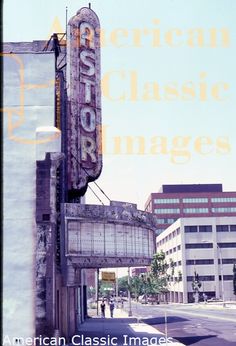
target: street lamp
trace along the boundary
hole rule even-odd
[[[223,307],[225,307],[225,302],[224,287],[223,269],[223,263],[221,249],[218,243],[216,243],[217,247],[219,250],[220,267],[221,279],[221,285],[222,295]],[[204,243],[210,243],[207,241],[201,241]]]
[[[128,315],[130,317],[132,316],[131,301],[131,289],[130,274],[130,267],[128,267],[128,302],[129,306]]]
[[[221,281],[222,293],[223,307],[225,307],[225,302],[224,289],[224,285],[223,270],[223,263],[221,249],[218,244],[219,243],[215,243],[217,244],[217,247],[219,250],[220,265],[221,271]]]

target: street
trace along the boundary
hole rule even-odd
[[[204,346],[236,346],[236,308],[223,308],[215,306],[205,305],[182,305],[178,304],[160,305],[143,305],[139,303],[132,302],[132,313],[142,321],[148,324],[162,332],[165,333],[165,312],[167,317],[167,334],[185,345]],[[125,306],[127,312],[128,306],[126,303]]]

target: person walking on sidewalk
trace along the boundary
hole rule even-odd
[[[110,314],[111,318],[113,318],[113,314],[115,305],[113,300],[111,300],[109,305],[110,307]]]
[[[105,310],[106,306],[103,298],[101,305],[100,306],[101,310],[101,314],[104,319],[105,317]]]

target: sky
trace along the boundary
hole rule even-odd
[[[139,209],[143,209],[146,201],[151,192],[157,192],[162,184],[215,183],[222,183],[226,191],[235,190],[235,136],[236,70],[235,66],[236,48],[236,24],[235,20],[236,4],[233,0],[91,0],[91,8],[99,15],[103,36],[101,54],[103,93],[102,97],[103,145],[104,149],[102,174],[96,182],[110,199],[136,203]],[[82,6],[89,6],[87,1],[42,0],[38,1],[20,0],[5,0],[3,9],[4,41],[9,42],[40,40],[48,39],[54,31],[65,31],[67,6],[69,20]],[[89,189],[86,195],[86,202],[100,204],[98,200]],[[90,185],[104,202],[109,202],[92,182]],[[128,145],[133,141],[133,148]]]

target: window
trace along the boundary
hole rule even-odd
[[[216,231],[219,232],[228,232],[229,230],[229,226],[227,225],[216,225]]]
[[[214,260],[212,259],[199,259],[194,262],[198,265],[207,265],[214,264]]]
[[[232,243],[218,243],[219,247],[222,248],[236,248],[236,243],[234,242],[230,242]]]
[[[236,225],[230,225],[230,232],[236,232]]]
[[[181,245],[178,245],[177,248],[177,250],[181,250]]]
[[[222,263],[224,264],[232,264],[236,263],[236,259],[234,258],[225,258],[227,259],[222,259]],[[219,258],[218,260],[218,264],[220,264],[221,262]]]
[[[158,225],[159,224],[170,224],[174,223],[177,219],[162,218],[158,218],[156,220]]]
[[[186,265],[207,265],[214,264],[214,260],[212,259],[198,259],[196,260],[186,260]]]
[[[154,209],[154,213],[159,214],[175,214],[180,213],[180,209],[179,208],[173,209],[164,209],[160,208],[162,209]]]
[[[199,232],[212,232],[212,226],[210,225],[201,225],[203,226],[199,226]]]
[[[184,229],[185,233],[192,233],[197,232],[197,226],[185,226]]]
[[[231,213],[236,212],[236,207],[220,207],[218,208],[212,208],[212,212],[215,213],[220,213],[227,212]]]
[[[173,252],[176,252],[176,247],[174,247],[173,250]]]
[[[202,281],[214,281],[215,279],[214,275],[210,275],[208,276],[199,276],[199,280]]]
[[[169,254],[172,254],[173,250],[171,248],[169,251]]]
[[[184,208],[183,211],[185,213],[208,213],[208,208]]]
[[[236,202],[236,197],[222,197],[218,198],[211,198],[211,202],[216,202],[214,203],[223,202]]]
[[[178,266],[181,266],[182,264],[182,262],[180,261],[178,261]]]
[[[233,275],[223,275],[223,279],[226,281],[230,281],[233,280]],[[221,282],[221,276],[220,274],[219,279]]]
[[[202,281],[214,281],[215,277],[213,276],[199,276],[199,280]],[[187,276],[187,280],[188,282],[192,282],[194,278],[193,276]]]
[[[157,224],[165,224],[165,220],[163,219],[158,219],[156,220]]]
[[[186,249],[195,249],[199,248],[197,249],[208,248],[213,248],[213,244],[211,243],[186,243],[185,246]]]
[[[193,276],[187,276],[187,280],[188,282],[192,282],[194,278]]]
[[[208,198],[183,198],[183,203],[208,203]]]
[[[177,231],[177,235],[181,234],[180,233],[180,228],[178,228]]]
[[[161,199],[154,199],[154,203],[157,204],[168,204],[175,203],[179,203],[179,199],[175,198],[169,198],[165,199],[163,198]]]

